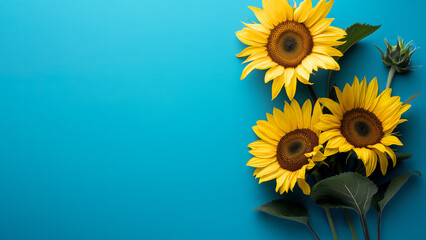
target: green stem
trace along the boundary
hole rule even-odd
[[[313,85],[306,84],[307,87],[313,101],[315,103],[317,100],[318,99],[316,94],[312,86]]]
[[[329,73],[328,81],[327,90],[327,98],[330,98],[331,90],[331,82],[332,72],[334,71],[330,70]]]
[[[324,208],[325,211],[329,222],[330,226],[331,229],[333,234],[334,240],[337,240],[338,239],[335,227],[331,214],[330,210],[328,208]]]
[[[364,215],[360,215],[361,222],[364,234],[364,236],[365,240],[370,240],[370,238],[367,225],[366,220]]]
[[[390,88],[391,83],[395,73],[396,69],[392,66],[390,69],[388,76],[387,82],[386,89]]]
[[[378,217],[378,223],[377,236],[377,240],[380,240],[380,236],[381,222],[381,212],[379,212]]]
[[[350,228],[353,240],[357,240],[356,234],[351,218],[349,213],[347,209],[344,209],[344,214],[345,212],[346,219],[348,223],[349,227]]]
[[[316,238],[317,240],[321,240],[320,239],[318,236],[309,224],[306,225]]]

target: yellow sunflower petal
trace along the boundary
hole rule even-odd
[[[276,98],[280,92],[283,86],[284,86],[285,80],[285,74],[282,74],[275,78],[272,84],[272,100]]]
[[[333,20],[335,19],[333,18],[329,19],[324,19],[320,20],[314,24],[314,25],[310,27],[311,35],[315,36],[315,35],[319,34],[328,28]]]
[[[319,64],[318,63],[316,60],[316,58],[311,54],[312,55],[308,55],[302,62],[302,65],[304,61],[305,63],[305,65],[307,65],[315,71],[318,71]],[[306,69],[308,69],[307,67]]]
[[[268,56],[261,58],[257,59],[252,62],[253,63],[255,64],[255,68],[257,69],[261,69],[262,70],[267,69],[273,67],[277,65],[275,62],[273,62],[269,56]]]
[[[268,35],[270,34],[270,29],[265,26],[261,24],[255,23],[252,24],[246,23],[243,22],[243,23],[247,28],[258,31],[264,33]]]
[[[274,173],[279,169],[280,169],[280,166],[278,162],[276,161],[274,162],[269,165],[265,167],[258,173],[257,172],[256,178],[259,178],[265,176],[269,174]]]
[[[276,146],[275,145],[271,145],[268,143],[262,140],[258,140],[256,141],[255,141],[249,144],[248,145],[249,148],[263,147],[270,148],[276,148]]]
[[[309,79],[310,74],[309,73],[303,66],[304,65],[300,65],[295,68],[297,74],[303,78],[304,79]]]
[[[375,152],[378,156],[380,164],[381,171],[383,175],[385,175],[387,171],[388,165],[388,158],[387,160],[386,154],[378,150],[374,149]]]
[[[280,189],[280,194],[282,194],[284,192],[288,192],[291,182],[293,178],[293,172],[288,172],[288,173],[285,179],[283,184]]]
[[[375,152],[371,150],[364,148],[355,148],[352,150],[354,150],[358,157],[358,159],[362,160],[365,166],[366,172],[366,176],[369,176],[375,170],[377,163],[377,156]]]
[[[318,45],[313,47],[312,52],[318,53],[320,54],[332,56],[336,56],[340,57],[344,55],[341,52],[335,48],[330,46]]]
[[[401,146],[403,145],[402,143],[397,137],[392,135],[387,135],[389,136],[386,136],[382,138],[381,143],[387,146],[393,145],[397,145]]]
[[[255,39],[251,39],[250,36],[250,34],[245,30],[247,29],[242,29],[244,30],[237,31],[236,34],[237,38],[242,42],[247,45],[256,46],[261,47],[265,45],[265,44],[261,42],[257,42]]]
[[[339,65],[331,56],[322,54],[314,53],[309,56],[311,56],[315,58],[320,66],[325,69],[328,69],[336,71],[340,70],[340,66]]]
[[[243,57],[248,56],[255,53],[266,51],[266,47],[250,46],[246,48],[243,51],[236,55],[238,57]]]
[[[312,10],[310,13],[310,15],[306,21],[305,20],[305,24],[307,27],[311,27],[314,24],[319,20],[323,13],[326,1],[327,0],[320,0],[317,4]]]
[[[320,134],[319,143],[322,144],[329,140],[330,139],[341,135],[340,129],[336,128],[334,129],[330,129],[332,130],[325,131]]]
[[[249,7],[253,12],[258,20],[264,25],[268,28],[271,29],[273,28],[273,25],[271,20],[265,13],[262,9],[255,7],[249,6]]]
[[[354,101],[354,108],[358,108],[359,106],[360,98],[359,85],[359,81],[357,77],[355,75],[354,80],[352,87],[352,91],[354,96],[355,96]]]
[[[294,17],[294,13],[293,8],[288,2],[287,0],[281,2],[284,2],[284,8],[286,15],[286,20],[291,21],[292,21]]]
[[[309,16],[310,12],[312,9],[312,4],[311,0],[305,0],[300,4],[298,8],[295,9],[294,14],[294,20],[298,22],[303,23]]]
[[[311,123],[311,128],[312,130],[316,130],[317,128],[315,127],[316,125],[320,120],[320,116],[322,116],[322,108],[318,100],[315,104],[312,116]]]
[[[309,184],[308,185],[304,179],[299,179],[301,178],[297,179],[297,183],[298,185],[302,190],[305,195],[310,195],[310,191],[311,191]]]
[[[263,182],[269,181],[275,179],[280,176],[285,172],[285,170],[280,168],[281,169],[279,169],[275,172],[274,172],[262,177],[260,177],[259,182],[259,184]]]
[[[287,79],[286,82],[285,89],[288,97],[291,101],[293,99],[296,91],[297,84],[297,80],[295,75],[293,73],[293,77],[291,79]]]
[[[401,119],[399,120],[392,126],[387,130],[384,130],[385,135],[386,134],[389,134],[393,132],[394,130],[399,124],[408,121],[405,119]]]
[[[265,84],[273,79],[274,79],[283,74],[284,70],[284,67],[283,67],[279,65],[276,66],[271,68],[266,72],[265,77]]]
[[[340,146],[347,143],[346,139],[345,138],[341,136],[337,136],[337,137],[332,138],[328,140],[327,145],[328,148],[339,148],[339,146]]]
[[[279,133],[280,136],[282,136],[286,133],[283,131],[282,131],[280,126],[276,123],[278,121],[276,121],[274,116],[268,113],[265,115],[267,115],[267,119],[270,124],[274,126],[275,130]]]
[[[272,139],[278,141],[280,140],[282,136],[278,130],[270,123],[267,121],[261,120],[256,122],[257,124],[257,125],[261,131]]]
[[[278,25],[281,21],[281,15],[278,11],[277,7],[274,0],[263,0],[262,3],[263,10],[266,16],[270,19],[270,23],[274,26]]]
[[[372,105],[374,101],[377,96],[378,92],[378,87],[377,78],[374,78],[369,84],[367,88],[367,91],[365,97],[365,108],[368,110],[372,110],[371,108],[375,106],[372,106]]]
[[[322,12],[322,16],[321,14],[320,19],[323,18],[325,18],[328,14],[332,7],[334,0],[330,0],[329,2],[326,2],[325,6]]]
[[[311,124],[312,112],[312,105],[310,99],[306,100],[302,107],[303,123],[303,128],[310,128]]]
[[[300,106],[296,100],[292,100],[291,103],[291,107],[292,107],[295,114],[296,121],[297,125],[297,128],[301,129],[304,128],[303,122],[304,124],[303,118],[303,114],[301,109]]]
[[[285,120],[289,125],[292,130],[296,129],[297,127],[297,119],[293,116],[295,116],[294,110],[293,109],[287,101],[285,101],[284,106]]]
[[[393,150],[388,147],[385,147],[385,150],[386,152],[390,157],[393,163],[393,167],[395,167],[397,161],[396,156]]]
[[[254,70],[256,65],[255,62],[250,62],[252,63],[247,64],[245,68],[243,69],[242,74],[240,78],[242,80],[252,71]]]
[[[319,100],[321,104],[322,104],[333,113],[333,115],[337,117],[340,121],[342,119],[343,115],[343,111],[340,105],[334,101],[330,99],[326,98],[322,98],[320,99]]]
[[[342,105],[346,107],[345,108],[347,111],[353,109],[354,107],[354,101],[355,97],[352,91],[352,89],[350,85],[348,84],[346,84],[343,91],[342,98]]]
[[[335,154],[339,152],[339,149],[337,148],[325,148],[324,153],[325,156],[330,156]]]
[[[342,29],[337,27],[331,26],[330,26],[320,34],[323,35],[334,35],[332,36],[336,35],[341,36],[343,37],[347,35],[347,33]]]
[[[250,153],[256,157],[260,158],[264,158],[267,159],[275,157],[277,149],[275,148],[259,148],[257,147],[250,150],[249,149],[249,153]]]
[[[289,125],[285,119],[285,117],[284,113],[280,110],[276,108],[274,108],[273,111],[273,113],[275,117],[274,119],[276,123],[284,133],[290,132],[292,130],[290,125]]]
[[[334,119],[338,119],[335,117],[333,118],[329,116],[331,114],[325,114],[321,116],[320,117],[320,122],[318,122],[315,126],[315,128],[322,131],[326,131],[338,128],[340,125],[340,120],[335,121],[331,121]]]
[[[365,101],[367,90],[367,84],[365,76],[364,78],[361,82],[359,86],[359,101],[358,106],[365,109],[366,107],[366,101]]]
[[[258,137],[266,142],[275,146],[279,145],[277,140],[270,137],[261,131],[259,127],[257,126],[253,126],[252,128],[255,133]]]
[[[326,156],[322,153],[320,151],[318,152],[312,157],[312,161],[314,162],[318,162],[322,161],[326,159]]]
[[[350,144],[347,142],[339,146],[339,152],[347,152],[353,149],[354,147]]]
[[[269,55],[268,54],[266,51],[261,51],[263,52],[259,52],[251,54],[243,63],[245,63],[253,61],[258,59],[263,58]]]
[[[373,145],[368,145],[369,148],[379,150],[377,151],[385,152],[385,146],[381,143],[377,143]]]
[[[272,162],[276,161],[276,157],[269,158],[265,158],[253,157],[248,161],[246,165],[248,166],[255,167],[265,167],[272,163]]]
[[[275,190],[277,193],[283,184],[289,172],[288,171],[284,171],[283,174],[276,179],[276,188]]]
[[[377,164],[377,155],[374,151],[368,150],[367,149],[368,153],[368,159],[363,160],[366,170],[366,175],[367,177],[373,173],[376,168]]]
[[[293,190],[293,189],[296,183],[298,178],[297,179],[298,172],[293,172],[292,174],[290,188],[292,192]]]
[[[297,80],[298,80],[302,83],[307,85],[311,85],[314,83],[309,82],[309,79],[305,79],[307,78],[301,76],[298,74],[296,74],[296,76]],[[309,78],[309,75],[308,76]]]
[[[324,32],[320,34],[313,37],[313,40],[314,46],[317,45],[334,46],[339,46],[345,43],[345,41],[340,40],[344,37],[337,35],[333,34],[329,35],[324,34]]]
[[[252,40],[262,44],[265,45],[269,42],[268,41],[269,34],[267,34],[263,32],[251,29],[252,28],[243,28],[243,29],[245,32],[247,37]]]

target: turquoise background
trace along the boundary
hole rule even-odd
[[[234,34],[243,27],[241,21],[255,18],[247,6],[261,6],[261,0],[240,1],[174,0],[153,1],[121,0],[78,0],[68,1],[46,0],[1,0],[0,8],[0,239],[314,239],[303,225],[271,217],[251,209],[280,196],[274,192],[274,181],[258,185],[252,175],[253,169],[245,166],[250,157],[247,144],[257,139],[250,128],[275,107],[282,108],[285,94],[271,102],[271,84],[263,84],[264,71],[255,71],[243,81],[238,80],[243,69],[242,60],[234,56],[244,48]],[[383,25],[378,31],[358,44],[341,60],[341,71],[333,76],[339,87],[355,76],[378,77],[381,91],[385,85],[388,69],[382,65],[380,55],[374,45],[384,48],[384,37],[394,44],[398,35],[422,47],[413,57],[413,65],[425,65],[426,34],[424,30],[426,1],[376,1],[366,0],[348,1],[336,0],[329,16],[335,18],[333,25],[343,28],[357,22]],[[426,193],[423,177],[413,177],[387,207],[383,216],[383,239],[420,239],[425,236],[424,225]],[[426,128],[424,124],[426,103],[424,93],[413,102],[413,106],[404,116],[410,121],[399,127],[404,145],[399,151],[413,153],[415,157],[402,163],[390,176],[414,170],[426,173],[424,156]],[[394,94],[406,99],[426,86],[426,75],[424,66],[404,75],[397,75],[393,81]],[[288,197],[303,200],[309,207],[312,225],[322,239],[331,239],[331,233],[323,212],[297,190]],[[343,239],[350,239],[343,212],[333,210],[339,236]],[[319,95],[324,97],[327,72],[321,71],[311,78]],[[372,239],[376,236],[376,212],[370,208],[368,220]],[[298,84],[296,100],[303,101],[308,96],[305,86]],[[353,215],[359,239],[363,236],[358,219]]]

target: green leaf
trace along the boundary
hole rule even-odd
[[[396,156],[397,160],[404,160],[412,157],[413,155],[414,154],[402,153],[396,153]]]
[[[274,200],[256,208],[255,209],[266,213],[270,215],[285,219],[302,223],[308,226],[308,221],[309,217],[308,212],[306,208],[303,204],[289,200],[285,199],[277,199],[279,200]]]
[[[339,208],[339,207],[352,209],[358,212],[362,216],[364,217],[370,206],[372,197],[375,195],[378,190],[377,186],[369,179],[355,172],[347,172],[323,180],[314,185],[311,194],[311,198],[320,206],[324,208]]]
[[[382,25],[374,26],[368,24],[364,24],[356,23],[351,26],[345,29],[347,36],[342,40],[346,41],[344,44],[336,48],[339,50],[344,54],[345,53],[356,43],[376,31]]]
[[[403,185],[405,184],[412,174],[416,173],[420,175],[421,177],[421,173],[417,171],[413,171],[413,172],[406,173],[396,177],[384,184],[379,187],[379,190],[374,196],[371,204],[375,207],[378,212],[382,212],[387,203],[390,201]]]
[[[418,95],[422,92],[417,92],[404,102],[404,104],[408,104],[416,98],[418,97]]]

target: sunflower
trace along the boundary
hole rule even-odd
[[[276,179],[276,191],[282,193],[292,190],[297,182],[299,186],[306,195],[310,194],[310,188],[305,179],[306,170],[312,169],[316,162],[324,160],[325,156],[319,151],[322,147],[319,143],[320,132],[314,126],[319,122],[319,118],[322,112],[319,102],[316,103],[312,112],[312,104],[308,99],[301,108],[297,101],[293,100],[291,104],[285,103],[284,112],[274,108],[273,115],[267,113],[267,121],[258,121],[253,130],[260,139],[248,145],[251,149],[249,152],[255,156],[248,161],[247,165],[258,168],[254,172],[255,177],[259,179],[259,183],[271,180]]]
[[[297,80],[305,84],[310,84],[309,79],[311,73],[319,68],[335,70],[341,69],[338,64],[333,58],[333,56],[342,56],[342,53],[334,47],[345,43],[341,40],[346,35],[345,31],[339,28],[330,25],[333,20],[325,18],[332,6],[333,0],[328,2],[321,0],[313,9],[311,0],[305,0],[297,7],[293,9],[286,0],[262,0],[263,10],[255,7],[248,7],[253,11],[260,23],[243,23],[246,27],[235,33],[240,41],[249,46],[236,56],[243,57],[249,56],[243,63],[250,62],[243,70],[241,77],[243,80],[253,69],[269,69],[266,73],[264,79],[266,83],[273,80],[272,89],[272,100],[276,97],[284,85],[290,101],[293,99],[296,90]]]
[[[359,159],[364,162],[367,177],[374,171],[379,161],[382,174],[385,175],[388,167],[387,153],[393,161],[393,167],[396,163],[396,156],[390,145],[402,145],[401,141],[392,133],[397,125],[407,120],[401,119],[401,115],[411,107],[407,104],[403,104],[397,96],[391,97],[391,89],[387,89],[377,96],[378,92],[378,88],[377,79],[375,78],[367,85],[365,77],[361,82],[355,77],[353,85],[346,84],[343,93],[335,86],[336,93],[339,103],[327,98],[320,99],[321,104],[330,110],[332,114],[325,114],[320,117],[320,122],[315,126],[322,131],[319,141],[321,145],[327,142],[324,154],[327,156],[339,152],[346,152],[353,150]]]

